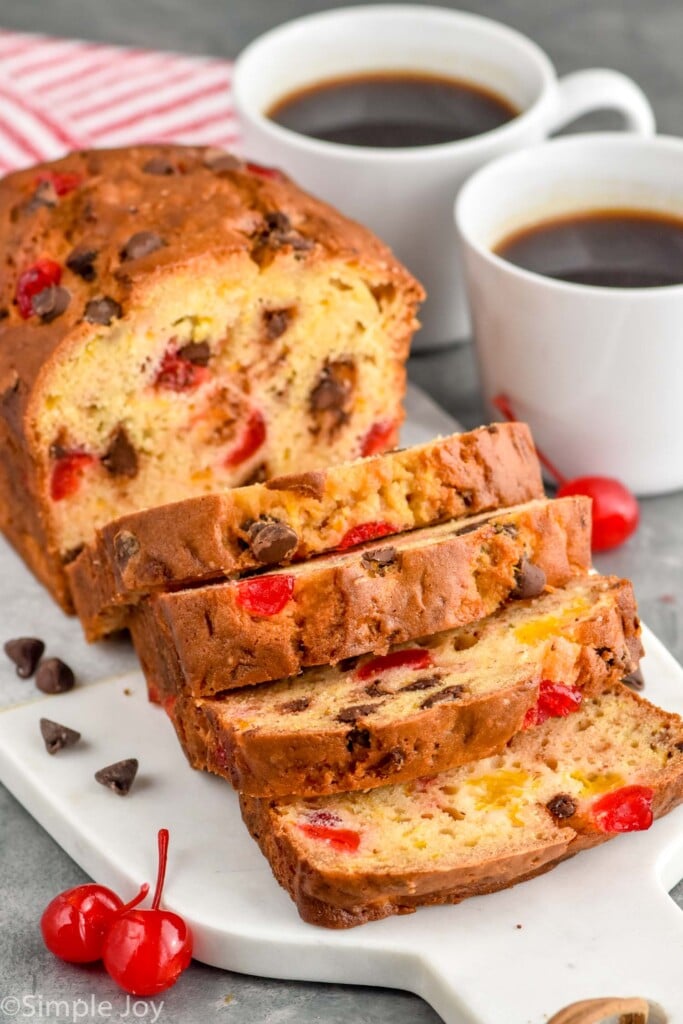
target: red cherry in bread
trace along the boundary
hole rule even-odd
[[[18,278],[16,287],[15,298],[21,317],[27,319],[33,315],[33,297],[52,285],[58,285],[61,279],[62,271],[60,264],[48,258],[41,258],[21,273]]]
[[[265,617],[277,614],[282,611],[293,595],[294,587],[294,576],[286,574],[270,575],[245,580],[236,584],[236,598],[237,604],[243,607],[250,613],[257,616]]]
[[[96,461],[94,456],[83,452],[66,452],[58,458],[53,467],[50,482],[50,496],[53,501],[59,501],[76,493],[80,486],[82,476],[85,469]]]
[[[102,954],[105,967],[112,978],[129,994],[137,996],[153,996],[171,987],[190,963],[192,954],[192,933],[182,918],[177,914],[159,909],[166,869],[169,834],[167,829],[160,829],[158,835],[159,864],[155,892],[151,909],[129,909],[117,915],[106,936]]]
[[[585,495],[592,498],[592,550],[598,552],[620,546],[636,531],[639,521],[639,508],[636,498],[626,486],[614,478],[598,476],[586,476],[567,480],[541,450],[535,449],[540,462],[558,484],[557,497],[573,495]],[[507,420],[516,421],[508,396],[502,393],[491,400]]]
[[[361,442],[361,455],[365,457],[384,452],[396,444],[396,424],[392,421],[381,421],[372,425],[370,429]]]
[[[228,454],[225,460],[226,467],[235,467],[246,461],[262,446],[266,438],[266,425],[263,415],[257,410],[252,410],[241,438],[236,445]]]
[[[297,826],[307,837],[324,841],[334,849],[345,852],[355,852],[360,844],[360,835],[357,831],[346,829],[340,829],[328,826],[311,823],[302,823]]]
[[[592,804],[591,815],[598,828],[603,832],[620,833],[647,829],[652,825],[653,819],[652,803],[654,792],[650,787],[638,785],[630,785],[605,794]]]
[[[59,894],[49,903],[42,915],[40,925],[45,945],[53,954],[66,961],[76,963],[88,963],[100,960],[105,936],[117,914],[125,909],[123,902],[112,890],[98,884],[88,883]],[[144,886],[134,900],[128,904],[128,908],[142,901],[148,892],[149,886]]]
[[[557,492],[558,497],[577,494],[592,497],[592,547],[594,551],[599,552],[619,546],[633,534],[638,526],[640,515],[638,503],[633,494],[616,479],[596,476],[588,476],[567,481],[561,484]]]
[[[358,669],[356,673],[357,678],[363,680],[379,673],[398,668],[407,668],[415,670],[422,670],[432,665],[432,658],[429,651],[419,648],[395,651],[388,654],[372,658]]]
[[[536,704],[527,710],[522,727],[527,728],[541,724],[551,717],[565,717],[578,709],[582,701],[582,693],[578,688],[561,683],[548,680],[542,680],[539,686],[539,695]]]
[[[370,541],[396,532],[396,528],[386,521],[374,521],[360,524],[347,530],[338,545],[338,550],[345,550],[367,541]]]
[[[35,180],[37,185],[44,183],[48,183],[52,185],[57,196],[62,197],[79,187],[84,178],[79,174],[74,172],[43,172],[37,176]]]
[[[256,176],[271,180],[281,181],[285,181],[285,176],[279,169],[248,161],[245,164],[247,171]]]

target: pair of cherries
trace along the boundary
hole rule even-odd
[[[135,898],[126,904],[111,890],[98,884],[90,883],[68,890],[54,898],[47,906],[41,918],[41,929],[46,946],[55,955],[66,961],[74,963],[89,963],[102,960],[108,973],[126,992],[136,996],[153,996],[171,987],[190,963],[192,955],[192,933],[180,915],[159,909],[166,870],[169,835],[167,828],[158,831],[159,858],[155,892],[150,909],[140,909],[139,905],[149,893],[149,885],[143,884]]]

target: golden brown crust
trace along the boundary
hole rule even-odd
[[[358,717],[351,725],[332,721],[318,731],[287,729],[287,712],[280,714],[276,728],[243,729],[233,724],[220,699],[199,700],[183,694],[166,704],[191,765],[226,777],[237,790],[260,798],[293,794],[312,796],[363,789],[415,779],[489,756],[500,750],[522,728],[527,711],[537,703],[541,675],[550,662],[547,652],[539,647],[537,660],[530,660],[521,676],[514,665],[501,665],[500,689],[450,701],[438,702],[405,718],[376,721],[373,717]],[[581,647],[577,654],[573,649],[569,663],[558,663],[556,676],[565,684],[594,692],[622,679],[638,665],[640,644],[634,622],[635,600],[630,582],[608,578],[606,582],[615,603],[601,607],[573,630],[573,638]],[[363,747],[349,742],[354,730],[363,730]]]
[[[116,606],[137,601],[143,594],[231,575],[287,560],[269,558],[261,549],[257,559],[249,539],[249,524],[262,519],[286,524],[296,534],[297,546],[290,551],[289,558],[306,558],[335,548],[349,529],[363,524],[363,501],[369,504],[371,522],[389,522],[396,532],[528,501],[543,495],[539,469],[528,427],[524,424],[498,424],[435,441],[425,445],[321,471],[282,478],[220,494],[213,494],[129,515],[101,529],[97,545],[85,550],[68,570],[78,613],[90,640],[96,639],[109,629],[125,626],[127,610]]]
[[[277,802],[240,794],[240,804],[244,821],[269,862],[276,880],[289,892],[303,919],[310,923],[332,928],[350,927],[394,914],[409,913],[424,905],[456,903],[468,897],[498,891],[547,871],[565,859],[614,838],[615,833],[599,831],[593,823],[577,814],[563,822],[558,822],[554,838],[538,839],[529,834],[527,849],[510,853],[503,849],[492,856],[469,864],[417,872],[403,871],[395,864],[389,867],[378,866],[377,871],[329,868],[311,862],[280,821]],[[663,816],[683,801],[683,759],[680,755],[681,748],[678,744],[675,754],[648,784],[652,791],[652,810],[655,819]],[[624,701],[640,705],[643,722],[652,714],[660,718],[665,731],[672,726],[680,732],[681,722],[677,716],[663,712],[622,688]]]
[[[422,294],[420,287],[374,235],[303,192],[279,172],[269,174],[235,159],[229,166],[203,147],[149,146],[109,151],[84,151],[9,175],[0,182],[0,242],[4,263],[0,286],[0,419],[13,440],[2,447],[0,485],[0,528],[65,609],[71,610],[69,590],[47,508],[47,480],[37,452],[52,440],[39,438],[37,421],[52,370],[65,353],[84,347],[102,328],[84,319],[86,304],[105,295],[124,311],[143,308],[160,281],[178,271],[229,263],[234,270],[279,260],[298,260],[304,267],[330,260],[345,260],[380,270],[405,297],[405,319],[390,342],[395,349],[397,406],[405,384],[402,367],[416,323],[414,313]],[[61,285],[68,297],[66,309],[53,319],[21,318],[15,299],[18,276],[46,256],[62,267]],[[74,267],[73,251],[83,247],[94,253],[95,276]],[[153,251],[129,246],[132,236],[151,232],[162,244]],[[55,175],[63,182],[71,177],[77,187],[55,187]]]
[[[240,581],[152,596],[139,606],[145,627],[131,626],[135,644],[152,684],[165,693],[181,691],[200,696],[294,675],[304,667],[332,663],[370,651],[382,652],[392,645],[475,621],[492,613],[514,591],[520,559],[526,557],[545,572],[548,585],[560,586],[590,566],[590,531],[587,499],[577,497],[568,501],[534,502],[509,512],[495,513],[491,519],[473,529],[463,523],[434,528],[436,539],[411,547],[422,531],[412,531],[395,542],[393,562],[377,572],[372,561],[373,551],[388,551],[388,537],[330,558],[310,561],[289,577],[293,582],[292,597],[278,614],[259,617],[241,604],[244,583]],[[160,634],[171,638],[175,654],[170,667],[161,650]]]

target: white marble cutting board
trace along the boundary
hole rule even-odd
[[[665,1008],[670,1024],[683,1024],[683,915],[666,893],[683,875],[683,807],[646,832],[624,836],[558,867],[549,874],[502,893],[470,900],[456,907],[437,907],[338,933],[304,925],[241,823],[235,795],[224,781],[189,771],[164,712],[146,702],[144,682],[125,643],[85,646],[76,624],[62,616],[7,547],[0,548],[2,637],[37,634],[78,670],[83,683],[68,694],[46,698],[28,681],[18,681],[7,663],[0,667],[0,772],[0,779],[88,874],[126,896],[155,874],[157,828],[165,826],[171,830],[171,857],[164,903],[187,918],[195,933],[197,959],[236,971],[278,978],[402,987],[422,995],[449,1024],[540,1024],[561,1007],[578,999],[604,995],[642,995]],[[647,697],[683,714],[683,671],[655,638],[645,632]],[[424,396],[413,389],[404,441],[410,444],[453,428],[453,423]],[[132,755],[140,759],[140,773],[130,797],[121,800],[93,782],[93,772],[104,765]],[[52,758],[46,754],[37,725],[43,715],[80,730],[85,742]]]

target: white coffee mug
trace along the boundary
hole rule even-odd
[[[573,213],[613,209],[647,210],[683,218],[683,140],[661,137],[644,139],[617,133],[594,133],[554,140],[502,158],[477,172],[463,188],[456,203],[456,219],[461,238],[483,392],[493,414],[495,397],[505,395],[515,416],[530,423],[537,444],[565,477],[596,474],[616,477],[642,496],[683,488],[683,284],[651,288],[614,288],[568,283],[519,268],[491,251],[507,236],[519,229]]]
[[[646,136],[655,130],[651,108],[640,88],[622,74],[606,70],[580,71],[559,80],[547,56],[535,43],[505,25],[474,15],[429,6],[385,5],[339,9],[298,19],[266,33],[242,51],[234,69],[234,102],[241,121],[245,153],[261,162],[280,166],[305,187],[368,226],[385,240],[423,283],[429,295],[421,316],[423,325],[416,347],[434,347],[467,337],[469,328],[461,268],[452,228],[451,211],[455,193],[471,173],[497,156],[535,143],[586,112],[609,107],[622,112],[629,128]],[[491,89],[509,100],[522,113],[497,129],[461,141],[413,148],[369,148],[321,141],[288,130],[265,116],[275,103],[296,90],[323,81],[355,74],[388,70],[413,71],[458,78]]]

